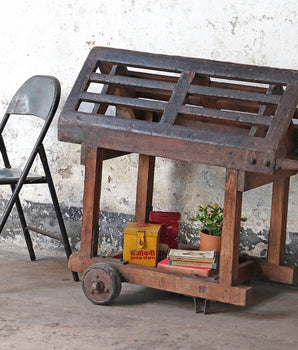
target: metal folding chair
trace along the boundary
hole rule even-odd
[[[54,116],[59,103],[61,90],[59,81],[55,77],[49,76],[33,76],[24,83],[13,97],[9,105],[0,125],[0,148],[5,168],[0,169],[0,185],[10,185],[12,191],[12,195],[7,203],[0,221],[0,233],[1,233],[15,203],[30,257],[33,262],[36,258],[29,231],[33,231],[40,234],[53,238],[62,242],[67,257],[68,259],[72,251],[69,242],[67,234],[49,167],[43,141]],[[25,120],[27,115],[32,115],[38,117],[44,120],[42,128],[29,157],[23,169],[12,168],[8,156],[3,137],[3,131],[11,115],[23,115]],[[20,192],[24,184],[41,184],[46,182],[49,188],[60,230],[61,235],[52,234],[31,226],[27,225],[19,196]],[[44,176],[31,172],[31,167],[38,154],[44,170]],[[74,280],[78,281],[78,274],[73,271],[73,276]]]

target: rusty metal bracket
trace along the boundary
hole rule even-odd
[[[207,314],[208,312],[208,310],[210,310],[214,308],[214,304],[215,302],[211,300],[207,299],[197,298],[198,297],[193,297],[194,304],[195,310],[196,313],[200,313]]]

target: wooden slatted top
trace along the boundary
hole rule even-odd
[[[298,95],[298,71],[254,66],[192,58],[161,55],[100,47],[94,47],[85,62],[61,113],[59,121],[59,140],[84,144],[94,147],[98,147],[125,152],[134,152],[228,167],[244,170],[271,174],[275,172],[277,158],[295,154],[297,131],[296,127]]]

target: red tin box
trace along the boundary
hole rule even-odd
[[[158,224],[162,225],[160,233],[160,251],[166,252],[170,248],[178,248],[178,238],[179,222],[181,214],[177,212],[171,212],[151,211],[149,217],[149,222],[153,224]]]

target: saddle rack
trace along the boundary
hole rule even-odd
[[[80,252],[72,254],[68,265],[72,271],[85,272],[91,265],[104,263],[114,268],[123,281],[206,299],[244,306],[248,303],[253,287],[242,284],[258,274],[262,278],[289,284],[297,283],[297,267],[284,264],[288,200],[290,177],[298,173],[298,127],[297,123],[298,83],[298,71],[247,65],[201,59],[153,54],[101,47],[94,47],[89,54],[60,115],[58,136],[60,141],[82,144],[82,162],[85,166],[85,182]],[[223,233],[218,276],[207,278],[162,272],[157,268],[122,262],[121,254],[105,257],[98,256],[99,205],[103,162],[107,159],[122,156],[129,153],[139,153],[139,162],[135,217],[136,222],[147,222],[152,205],[155,157],[161,157],[222,167],[226,168]],[[240,227],[242,192],[273,182],[271,219],[267,259],[240,261],[239,256]],[[94,303],[106,303],[115,297],[106,298],[103,286],[106,282],[85,287],[85,295],[94,293],[94,288],[101,297]],[[107,274],[107,268],[102,273]]]

